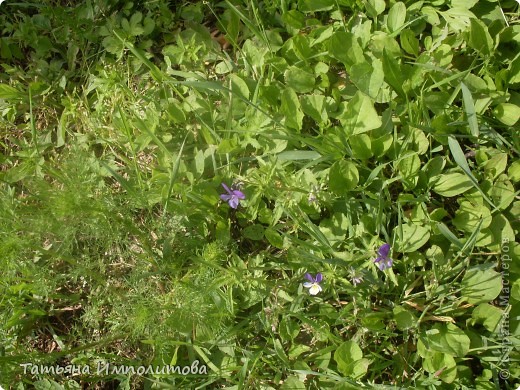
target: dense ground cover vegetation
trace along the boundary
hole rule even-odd
[[[520,289],[519,198],[520,34],[519,4],[513,0],[435,0],[413,1],[353,0],[234,0],[197,2],[89,0],[80,2],[49,0],[38,2],[3,2],[0,6],[0,385],[17,389],[140,388],[318,389],[399,388],[486,389],[519,387]],[[182,368],[170,374],[158,371],[169,366]]]

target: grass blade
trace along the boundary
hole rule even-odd
[[[474,102],[471,93],[465,84],[461,82],[461,87],[463,98],[464,106],[468,121],[471,132],[473,136],[478,137],[479,135],[479,129],[476,114]]]
[[[173,161],[172,168],[172,172],[170,177],[169,188],[168,186],[167,196],[165,201],[163,213],[163,218],[166,214],[168,205],[171,195],[173,188],[174,183],[177,177],[178,172],[180,164],[182,154],[184,147],[186,141],[187,135],[186,135],[182,143],[178,154],[176,159]]]
[[[497,206],[491,200],[484,192],[480,187],[478,181],[472,173],[461,148],[458,142],[455,138],[450,136],[448,138],[448,142],[451,153],[454,159],[457,164],[464,172],[468,177],[474,186],[481,194],[486,201],[492,206],[494,210],[498,210]]]

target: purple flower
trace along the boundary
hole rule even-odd
[[[383,271],[388,268],[392,267],[393,261],[389,256],[388,257],[391,248],[389,244],[385,243],[378,249],[378,253],[379,257],[377,257],[374,261],[377,265],[381,271]]]
[[[309,288],[309,293],[312,295],[316,295],[320,292],[322,291],[322,287],[318,284],[322,282],[323,278],[322,274],[318,273],[315,278],[309,273],[305,273],[305,278],[310,281],[308,282],[303,283],[304,288]]]
[[[235,189],[231,190],[225,183],[222,183],[222,185],[227,192],[227,194],[222,194],[221,193],[220,198],[225,201],[228,202],[229,206],[235,209],[239,206],[240,199],[245,199],[245,195],[240,191]]]

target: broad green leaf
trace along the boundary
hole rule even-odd
[[[354,64],[363,62],[365,61],[363,51],[359,44],[355,35],[349,32],[338,31],[329,39],[329,51],[330,55],[339,61],[343,62],[347,67],[348,70]]]
[[[288,86],[297,92],[302,93],[306,93],[312,91],[315,83],[315,79],[314,75],[299,68],[294,66],[291,66],[286,70],[285,75],[285,80]]]
[[[460,206],[456,213],[455,217],[452,221],[453,225],[460,230],[468,232],[473,232],[480,224],[480,228],[487,228],[491,223],[492,219],[490,210],[484,205],[476,205],[468,201],[461,201]]]
[[[413,313],[401,306],[395,306],[393,309],[394,320],[395,320],[398,329],[403,330],[416,327],[417,323],[417,318],[413,314]]]
[[[283,239],[281,235],[274,229],[270,228],[267,228],[264,233],[265,236],[271,245],[279,249],[283,249]]]
[[[440,20],[436,10],[434,7],[428,6],[424,6],[426,7],[422,7],[421,12],[425,17],[426,15],[426,21],[430,24],[434,26],[440,24]]]
[[[249,96],[250,92],[248,87],[245,81],[239,76],[235,74],[231,74],[229,77],[231,85],[231,90],[233,94],[237,94],[243,98],[245,99],[249,99]]]
[[[487,245],[490,249],[495,247],[495,250],[499,250],[503,242],[508,241],[515,241],[515,234],[508,219],[501,213],[497,213],[497,214],[493,216],[493,220],[488,228],[491,235],[492,240]]]
[[[229,226],[226,222],[222,221],[218,221],[216,225],[215,233],[216,239],[220,241],[225,244],[229,242],[231,238]]]
[[[143,24],[143,35],[148,35],[152,33],[155,27],[155,23],[153,19],[150,17],[148,16],[144,19]]]
[[[501,174],[504,172],[507,166],[508,157],[507,153],[497,153],[488,160],[483,164],[484,170],[487,176],[494,180]]]
[[[363,359],[362,351],[358,344],[353,341],[346,341],[337,348],[334,354],[334,359],[337,363],[339,371],[346,376],[358,379],[364,376],[368,369],[369,362],[367,359]]]
[[[294,53],[299,60],[306,61],[314,54],[312,49],[310,45],[310,39],[308,36],[300,35],[296,35],[291,38],[292,46]]]
[[[382,313],[372,312],[368,313],[365,313],[361,319],[363,326],[372,331],[381,331],[386,328],[387,324],[387,315]]]
[[[300,29],[304,27],[306,18],[304,14],[298,11],[293,9],[283,13],[282,16],[282,20],[286,25],[291,27],[295,29]]]
[[[451,3],[451,7],[459,7],[467,9],[471,9],[473,6],[479,2],[479,0],[451,0],[450,3]]]
[[[319,227],[322,232],[327,238],[329,242],[333,243],[339,241],[343,241],[345,238],[345,234],[348,228],[349,223],[347,218],[343,214],[339,213],[335,213],[332,218],[322,220]]]
[[[465,275],[461,283],[462,290],[461,295],[465,300],[472,304],[477,304],[489,302],[496,298],[500,293],[502,289],[502,279],[500,274],[491,269],[484,270],[477,267],[473,267],[466,271]]]
[[[355,164],[349,161],[345,160],[341,160],[334,163],[331,167],[329,171],[329,188],[335,193],[339,195],[343,195],[347,191],[354,189],[357,185],[359,181],[359,175],[358,170]]]
[[[453,324],[449,323],[450,324],[435,324],[432,329],[435,332],[429,332],[422,340],[426,348],[436,351],[448,354],[454,357],[463,357],[468,353],[470,345],[470,339],[462,330]]]
[[[299,357],[300,355],[309,351],[313,348],[309,346],[308,345],[295,343],[290,349],[288,353],[289,360],[293,360]]]
[[[383,59],[382,61],[383,65],[383,69],[386,82],[390,85],[399,96],[404,97],[405,93],[403,89],[404,80],[403,73],[396,59],[392,57],[392,55],[387,52],[386,47],[383,51]]]
[[[447,174],[442,174],[437,177],[434,185],[432,189],[433,191],[442,196],[451,197],[459,195],[467,191],[473,187],[473,185],[469,178],[465,174],[457,173],[449,173]]]
[[[401,176],[402,176],[403,184],[406,189],[412,189],[416,187],[419,179],[418,172],[419,174],[421,164],[419,156],[416,154],[411,154],[401,159],[400,159],[397,165],[397,169]]]
[[[402,48],[408,53],[415,56],[419,56],[419,41],[416,37],[414,32],[409,29],[404,29],[400,34],[400,40]]]
[[[448,354],[440,352],[434,352],[426,358],[424,358],[422,366],[428,372],[441,380],[446,383],[452,383],[456,379],[457,375],[457,365],[454,357]]]
[[[509,77],[508,75],[509,80],[508,80],[510,84],[516,84],[520,83],[520,56],[516,56],[516,58],[511,62],[509,67],[508,69]]]
[[[424,132],[418,129],[412,128],[411,131],[413,135],[413,150],[415,150],[419,155],[426,154],[428,151],[430,147],[430,142],[426,136],[425,136]]]
[[[386,5],[384,0],[367,0],[366,4],[365,5],[367,12],[367,13],[370,17],[374,18],[384,12]]]
[[[520,182],[520,160],[517,160],[512,163],[508,169],[508,176],[512,182],[516,183]]]
[[[428,228],[420,225],[414,224],[407,224],[400,227],[395,228],[394,232],[397,236],[397,250],[402,253],[409,252],[413,252],[419,249],[425,245],[428,241],[430,237],[430,232]]]
[[[511,290],[510,298],[511,296],[511,298],[517,300],[515,301],[520,301],[520,279],[517,279],[513,284]]]
[[[353,27],[352,31],[357,38],[358,42],[365,51],[371,39],[372,24],[372,20],[365,20],[365,21],[361,23],[354,27]]]
[[[426,252],[425,254],[427,259],[433,263],[437,265],[442,265],[446,264],[446,258],[440,247],[436,245],[432,245]]]
[[[198,176],[199,177],[203,175],[205,163],[204,152],[201,150],[200,150],[196,153],[195,157],[194,162],[195,160],[195,170]]]
[[[282,152],[277,155],[279,160],[284,161],[307,160],[313,160],[317,159],[321,157],[321,154],[315,151],[293,150],[289,150],[291,151],[286,151]]]
[[[381,126],[382,122],[374,107],[372,100],[362,92],[358,91],[355,95],[344,108],[342,113],[338,118],[341,122],[347,136],[366,132],[377,128]]]
[[[336,4],[335,0],[298,0],[298,9],[303,12],[310,12],[327,11],[333,8]]]
[[[406,18],[406,5],[402,2],[396,2],[390,9],[388,14],[387,25],[390,31],[391,32],[395,32],[404,25]]]
[[[384,81],[384,74],[381,60],[375,59],[370,63],[366,62],[366,61],[355,64],[351,67],[350,74],[351,79],[358,89],[373,99],[377,97]]]
[[[464,83],[461,83],[461,88],[463,96],[464,106],[469,126],[471,133],[474,137],[479,137],[479,128],[476,115],[474,103],[471,93]]]
[[[469,34],[468,45],[483,55],[487,56],[491,54],[493,47],[493,41],[491,36],[488,31],[487,26],[480,20],[476,18],[470,18],[470,30]]]
[[[279,388],[281,389],[279,390],[305,390],[306,388],[305,383],[301,382],[298,376],[289,376],[283,383]]]
[[[301,104],[303,112],[308,115],[313,119],[319,124],[326,122],[328,118],[325,102],[325,96],[318,94],[313,94],[311,95],[305,95],[301,97]]]
[[[358,134],[350,136],[348,141],[351,147],[353,157],[359,159],[368,159],[372,157],[371,144],[371,138],[366,134]]]
[[[518,105],[510,103],[501,103],[494,108],[493,112],[496,118],[501,122],[507,126],[514,126],[520,117],[520,108]]]
[[[282,92],[281,99],[281,111],[285,117],[285,125],[289,128],[299,131],[301,130],[304,115],[302,111],[301,106],[296,93],[292,88],[287,88]]]
[[[372,140],[371,141],[372,151],[374,155],[380,157],[384,155],[385,153],[389,151],[393,143],[393,138],[391,134],[386,134],[376,139]]]
[[[464,79],[464,83],[472,93],[485,93],[491,91],[489,90],[494,90],[494,88],[482,78],[472,73],[468,73]]]
[[[376,31],[372,33],[368,48],[371,50],[373,56],[377,58],[382,59],[384,50],[392,58],[396,58],[401,57],[402,54],[400,46],[396,39],[388,34],[382,31]]]
[[[483,324],[486,329],[491,332],[495,332],[501,320],[503,315],[503,311],[499,308],[491,305],[487,303],[482,303],[473,310],[472,315],[474,322]]]
[[[181,105],[179,101],[175,99],[170,99],[168,100],[168,104],[166,107],[166,112],[168,116],[168,118],[174,122],[175,123],[182,123],[186,120],[186,116],[184,111],[182,110]]]
[[[470,19],[476,19],[476,16],[470,11],[466,9],[459,7],[454,7],[444,11],[438,11],[446,21],[451,29],[453,29],[455,33],[461,32],[467,29],[470,25]]]
[[[418,155],[414,153],[405,157],[400,160],[397,165],[397,169],[404,179],[408,179],[416,176],[420,169],[421,163]]]
[[[500,210],[506,210],[513,201],[515,197],[515,189],[513,185],[509,180],[507,175],[503,174],[494,182],[494,184],[491,189],[491,198]]]

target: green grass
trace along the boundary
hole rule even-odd
[[[519,189],[520,43],[519,4],[514,1],[297,1],[151,2],[120,3],[112,0],[79,3],[50,1],[39,3],[4,2],[0,7],[0,266],[0,385],[6,388],[104,389],[109,388],[350,389],[365,388],[516,389],[520,384],[520,302]],[[223,183],[246,194],[236,210],[220,199]],[[374,261],[382,244],[390,243],[393,266],[381,272]],[[303,285],[306,273],[323,273],[322,291],[313,297]]]

